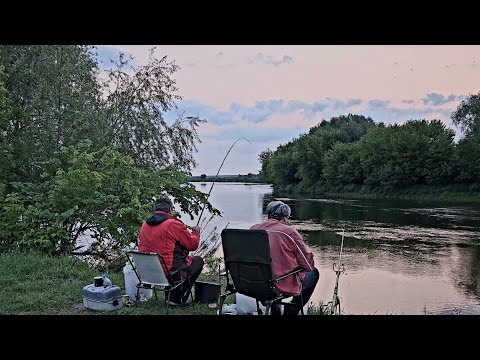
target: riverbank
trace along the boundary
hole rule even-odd
[[[85,263],[73,257],[52,257],[33,252],[25,253],[10,252],[0,255],[0,311],[0,315],[165,315],[164,293],[157,290],[158,300],[154,296],[149,300],[138,304],[138,306],[124,307],[110,311],[95,311],[85,308],[83,304],[82,291],[83,287],[92,283],[95,276],[102,275],[99,271],[91,268]],[[218,308],[210,308],[207,304],[197,304],[193,307],[189,306],[169,310],[169,315],[216,315]],[[124,277],[122,272],[112,272],[107,275],[114,285],[118,285],[125,295]],[[309,314],[319,314],[315,307],[309,308]],[[234,296],[230,296],[227,302],[236,300]],[[202,276],[198,280],[212,280]]]
[[[99,270],[92,269],[85,263],[73,257],[52,257],[33,252],[28,253],[11,252],[0,255],[0,311],[1,315],[131,315],[165,315],[165,309],[163,293],[158,291],[158,302],[154,297],[150,300],[141,303],[136,307],[124,307],[111,311],[95,311],[85,308],[83,304],[82,290],[84,286],[93,283],[93,278],[102,274]],[[194,304],[196,306],[170,310],[168,315],[216,315],[216,309],[209,308],[207,304]],[[114,285],[120,286],[123,295],[125,292],[124,277],[122,272],[112,272],[107,275]]]
[[[473,187],[458,185],[452,185],[440,187],[436,186],[415,186],[403,189],[385,189],[356,185],[351,185],[342,187],[328,187],[328,186],[305,189],[293,186],[288,186],[281,188],[274,188],[274,194],[281,194],[283,197],[286,193],[295,196],[306,196],[336,198],[363,199],[412,200],[422,202],[431,202],[455,204],[480,204],[480,190],[473,186]]]

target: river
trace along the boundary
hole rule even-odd
[[[219,232],[226,226],[230,228],[248,228],[255,223],[266,220],[265,208],[269,201],[277,199],[289,204],[292,210],[292,225],[302,234],[314,253],[316,265],[320,272],[320,279],[310,301],[316,304],[331,301],[335,285],[336,275],[332,268],[334,262],[338,260],[342,233],[345,231],[344,246],[342,258],[346,271],[340,275],[338,292],[341,302],[341,310],[343,314],[413,315],[418,314],[480,314],[480,205],[455,205],[397,200],[317,199],[307,198],[274,197],[271,185],[219,182],[214,184],[209,201],[222,212],[222,216],[200,222],[205,237],[215,229]],[[213,183],[194,182],[195,188],[207,194]],[[181,218],[186,224],[195,225],[198,219]],[[205,211],[203,220],[211,216]],[[216,254],[221,257],[221,246]]]

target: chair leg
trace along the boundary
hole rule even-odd
[[[192,307],[194,307],[194,300],[193,293],[194,292],[190,291],[190,296],[191,294],[190,298],[191,296]]]
[[[271,306],[270,302],[267,302],[265,311],[265,315],[270,315],[270,310]]]
[[[168,313],[170,305],[170,297],[171,291],[166,291],[165,293],[167,296],[167,292],[168,294],[166,304],[167,306],[166,311],[166,315],[168,315]]]
[[[304,312],[304,308],[303,310],[304,306],[303,299],[301,292],[300,295],[300,301],[301,311],[301,315],[305,315]]]
[[[141,288],[137,287],[137,290],[135,298],[135,305],[137,308],[139,300],[139,295],[140,289]]]
[[[263,313],[261,309],[260,310],[259,302],[260,301],[256,300],[257,310],[257,315],[263,315]]]
[[[219,311],[219,315],[220,315],[224,314],[222,313],[223,309],[223,304],[225,300],[227,295],[222,295],[220,296]]]
[[[188,283],[190,294],[192,305],[193,308],[194,306],[194,300],[193,296],[192,285],[190,281],[190,275],[188,270]]]
[[[158,300],[158,298],[157,293],[155,287],[153,289],[155,296],[157,302]]]

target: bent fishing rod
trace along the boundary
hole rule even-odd
[[[334,272],[335,270],[336,276],[336,281],[332,302],[331,300],[330,314],[335,315],[339,315],[340,313],[340,300],[338,296],[338,292],[339,278],[341,273],[345,271],[345,268],[343,263],[342,262],[341,264],[344,239],[345,229],[343,229],[339,259],[338,263],[334,262],[333,267]]]
[[[211,186],[204,203],[202,210],[200,214],[197,222],[197,226],[198,226],[202,217],[207,202],[212,190],[215,183],[215,181],[218,177],[220,171],[226,159],[233,147],[239,140],[243,139],[251,143],[248,139],[244,137],[240,137],[232,144],[225,156],[218,170],[214,180]]]

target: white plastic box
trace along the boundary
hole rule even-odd
[[[89,284],[84,287],[82,291],[83,303],[85,307],[94,310],[114,310],[123,307],[121,289],[117,286],[109,286],[105,287],[103,286],[97,287],[93,284]]]

